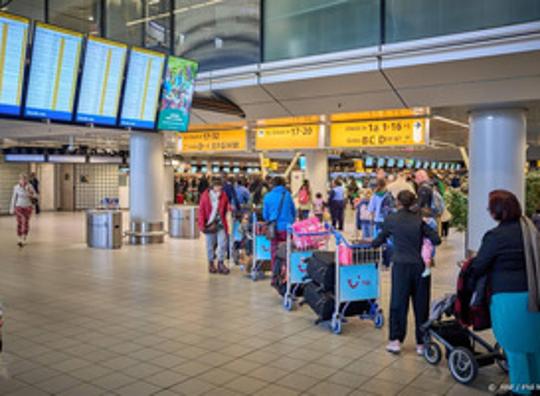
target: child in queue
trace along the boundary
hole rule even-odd
[[[435,247],[431,241],[427,238],[423,238],[421,253],[425,266],[425,268],[421,276],[425,278],[431,275],[431,269],[433,266],[433,262],[435,255]],[[437,229],[437,224],[436,220],[432,216],[431,209],[427,208],[421,209],[421,214],[424,222],[431,228],[436,231]]]
[[[357,229],[361,230],[362,234],[362,239],[370,239],[373,237],[372,232],[372,228],[373,226],[372,221],[372,217],[371,213],[368,209],[369,203],[371,198],[372,192],[368,189],[362,194],[357,202],[356,206],[357,212]]]
[[[312,204],[313,208],[313,212],[316,218],[317,217],[322,223],[323,219],[323,216],[325,207],[325,203],[322,194],[323,193],[317,192]]]

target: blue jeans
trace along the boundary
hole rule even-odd
[[[509,292],[507,293],[497,293],[492,296],[490,308],[494,335],[504,350],[508,360],[510,382],[514,393],[527,395],[531,394],[530,387],[540,386],[540,333],[540,313],[529,312],[527,308],[528,302],[528,292]]]
[[[227,234],[223,228],[216,233],[209,233],[205,234],[206,239],[207,255],[209,262],[213,262],[217,254],[217,259],[219,262],[223,262],[225,257],[227,244]],[[216,244],[217,246],[217,252],[216,249]]]
[[[372,229],[373,227],[371,221],[367,220],[360,220],[360,226],[362,234],[362,239],[368,239],[372,237]]]
[[[389,267],[391,263],[391,259],[393,251],[393,246],[391,238],[389,238],[386,242],[386,247],[384,251],[383,252],[383,265],[388,268]],[[379,233],[382,232],[383,224],[383,222],[375,222],[374,229],[373,237],[376,238]]]

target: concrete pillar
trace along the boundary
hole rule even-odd
[[[328,187],[327,182],[329,177],[328,170],[328,156],[325,150],[320,150],[316,151],[309,151],[305,152],[306,163],[305,178],[309,180],[312,192],[314,195],[320,191],[326,199]]]
[[[485,232],[496,225],[487,211],[489,194],[492,190],[499,189],[509,190],[515,194],[523,206],[525,193],[525,179],[524,170],[526,159],[526,113],[524,109],[484,109],[471,111],[469,118],[470,129],[469,140],[469,149],[470,165],[469,172],[468,239],[467,248],[471,251],[478,251],[483,236]]]
[[[175,202],[174,190],[175,178],[175,170],[173,166],[167,165],[164,169],[164,201],[165,209],[169,205]]]
[[[163,140],[161,134],[153,133],[132,133],[130,137],[130,187],[129,191],[130,199],[130,243],[136,244],[159,243],[163,242],[164,232],[163,220],[164,204],[164,173]]]

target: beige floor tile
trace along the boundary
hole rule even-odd
[[[311,395],[318,396],[325,396],[329,395],[336,396],[346,396],[354,390],[351,388],[333,383],[329,382],[321,382],[306,391]]]
[[[268,382],[246,376],[241,376],[225,384],[224,387],[231,390],[242,393],[250,395],[254,394],[260,389],[270,384]]]
[[[229,382],[239,377],[241,375],[237,373],[232,371],[219,368],[214,368],[197,376],[197,379],[214,385],[219,386]]]
[[[310,376],[304,375],[297,373],[292,373],[283,378],[279,381],[279,385],[301,392],[305,391],[321,381],[321,380]]]

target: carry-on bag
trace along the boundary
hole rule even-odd
[[[313,253],[312,257],[306,259],[307,267],[307,274],[310,280],[322,287],[325,291],[332,292],[334,291],[335,281],[335,252],[325,251],[318,251]]]

